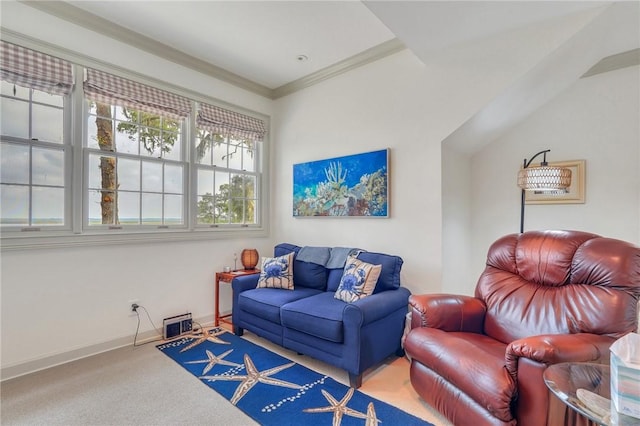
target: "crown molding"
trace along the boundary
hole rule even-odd
[[[608,72],[627,67],[640,65],[640,48],[636,48],[628,51],[608,56],[602,59],[589,69],[586,73],[581,76],[581,79],[602,73]]]
[[[238,75],[187,54],[179,50],[131,30],[113,23],[105,19],[62,1],[30,1],[24,0],[22,3],[72,23],[86,28],[175,63],[189,68],[265,97],[272,98],[272,89],[254,82]]]
[[[276,99],[333,77],[400,51],[406,48],[402,42],[395,38],[353,56],[302,78],[273,89],[260,84],[190,55],[179,50],[109,21],[63,1],[48,1],[18,0],[22,3],[46,13],[101,34],[182,66],[187,67],[201,73],[270,99]]]
[[[224,100],[205,95],[203,93],[179,86],[170,81],[166,81],[145,75],[133,70],[121,67],[50,43],[4,28],[0,28],[0,40],[15,44],[60,58],[81,66],[96,69],[144,84],[153,86],[162,90],[168,90],[174,93],[199,102],[209,103],[244,114],[260,118],[269,123],[269,115],[239,106]]]
[[[400,40],[394,38],[337,63],[306,76],[281,86],[273,90],[273,99],[279,98],[329,79],[346,72],[396,53],[405,49],[406,47]]]

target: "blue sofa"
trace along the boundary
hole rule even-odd
[[[357,256],[361,261],[383,266],[373,294],[349,304],[333,297],[343,274],[343,268],[328,268],[323,264],[301,261],[298,257],[301,247],[291,244],[283,243],[274,247],[274,258],[294,252],[293,273],[294,289],[256,288],[259,275],[248,275],[237,277],[232,281],[233,295],[233,308],[232,315],[234,334],[241,336],[245,329],[281,346],[341,368],[348,372],[351,387],[357,388],[361,386],[363,372],[393,354],[403,356],[401,344],[410,293],[408,289],[401,287],[400,274],[403,260],[398,256],[362,251]]]

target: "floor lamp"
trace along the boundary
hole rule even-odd
[[[559,191],[557,190],[566,191],[571,183],[571,172],[570,168],[549,166],[546,160],[546,153],[551,150],[546,150],[536,153],[530,160],[524,159],[523,167],[518,174],[518,185],[521,189],[521,205],[520,234],[524,229],[525,191],[529,190],[542,192]],[[544,159],[539,166],[530,167],[533,160],[542,154]]]

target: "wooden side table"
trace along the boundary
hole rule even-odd
[[[232,325],[231,321],[227,319],[233,314],[220,315],[219,304],[219,288],[220,282],[224,282],[230,284],[234,278],[239,276],[248,275],[259,274],[261,271],[258,269],[251,270],[239,270],[227,272],[216,272],[215,277],[215,310],[214,325],[219,327],[220,321]]]

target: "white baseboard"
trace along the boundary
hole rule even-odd
[[[36,359],[7,366],[3,366],[0,370],[0,381],[4,381],[53,367],[73,361],[116,349],[127,346],[133,345],[134,335],[132,335],[100,343]],[[138,334],[136,344],[143,344],[163,337],[158,335],[154,329]],[[204,327],[208,327],[212,326],[211,316],[193,320]]]

